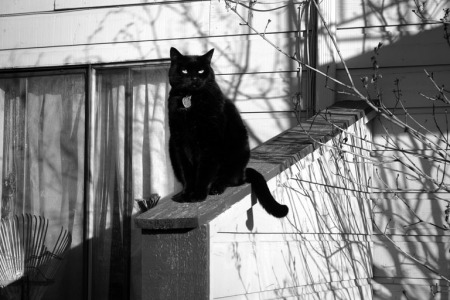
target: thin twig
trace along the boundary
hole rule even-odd
[[[374,220],[372,223],[377,230],[398,250],[410,259],[419,264],[431,272],[435,274],[441,278],[449,283],[450,283],[450,279],[449,279],[434,269],[430,267],[425,263],[411,255],[398,246],[388,235],[382,232]]]

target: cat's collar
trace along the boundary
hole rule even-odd
[[[187,109],[191,107],[192,103],[191,101],[192,95],[187,95],[182,98],[182,104],[185,109]]]

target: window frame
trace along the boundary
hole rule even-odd
[[[92,299],[92,295],[91,291],[93,283],[92,270],[92,248],[93,228],[92,217],[90,214],[90,208],[94,203],[91,174],[92,164],[91,157],[92,145],[93,115],[91,114],[93,106],[98,99],[95,99],[97,72],[99,70],[112,70],[117,69],[124,70],[128,70],[128,77],[126,91],[125,145],[131,144],[133,138],[132,123],[133,103],[132,72],[133,68],[151,68],[170,65],[170,59],[130,61],[126,62],[103,63],[60,66],[16,68],[12,69],[0,69],[0,79],[7,78],[13,78],[45,76],[54,76],[72,74],[83,74],[85,82],[85,126],[84,130],[85,140],[84,150],[83,203],[83,246],[82,244],[83,258],[82,290],[83,299]],[[124,167],[125,180],[124,185],[124,201],[134,201],[133,196],[132,176],[127,176],[132,174],[132,147],[126,146],[125,150]],[[128,233],[126,255],[127,253],[127,281],[126,286],[128,300],[130,297],[131,288],[130,275],[131,235]],[[131,232],[131,228],[132,216],[130,211],[126,217],[127,232]]]
[[[0,79],[7,78],[26,78],[47,76],[51,76],[81,74],[83,75],[85,83],[85,125],[84,132],[86,144],[84,146],[84,162],[83,166],[84,170],[83,179],[83,222],[83,226],[82,230],[83,234],[83,243],[82,247],[83,255],[82,259],[83,263],[82,284],[83,289],[82,294],[84,299],[87,299],[87,279],[86,258],[90,255],[86,255],[88,249],[86,241],[86,216],[87,208],[86,206],[88,202],[87,195],[89,180],[88,176],[89,172],[88,157],[89,151],[87,146],[89,142],[89,137],[88,132],[90,123],[88,118],[89,114],[89,92],[89,68],[85,66],[70,66],[66,67],[61,67],[57,68],[53,67],[26,68],[14,69],[0,69]],[[4,126],[1,123],[0,126]],[[4,170],[0,170],[1,173]]]

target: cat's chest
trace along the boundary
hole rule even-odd
[[[175,112],[179,112],[186,113],[193,110],[193,105],[193,101],[198,102],[198,97],[188,94],[187,94],[183,96],[177,96],[171,97],[170,102],[170,109]],[[198,105],[194,105],[197,108]]]
[[[170,100],[169,121],[171,134],[186,142],[201,142],[204,140],[214,140],[223,135],[225,124],[225,117],[218,109],[209,103],[205,103],[202,99],[197,99],[194,95],[189,99],[184,99],[183,97],[171,98]],[[183,98],[186,103],[187,100],[192,102],[183,104]]]
[[[169,109],[171,113],[179,114],[184,115],[194,115],[200,113],[204,113],[207,108],[208,101],[204,99],[205,97],[201,95],[183,94],[185,95],[178,95],[169,97]]]
[[[222,117],[222,113],[220,111],[220,107],[214,105],[213,101],[209,101],[203,97],[195,95],[186,95],[184,96],[174,96],[169,99],[169,116],[170,122],[175,123],[181,126],[186,126],[190,129],[195,129],[191,127],[208,126],[213,126],[219,122]]]

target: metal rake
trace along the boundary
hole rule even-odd
[[[71,234],[62,227],[51,252],[46,244],[47,233],[49,224],[49,220],[43,217],[29,214],[25,214],[0,220],[0,285],[2,292],[8,296],[8,299],[41,299],[48,285],[52,283],[65,255],[71,244]]]

